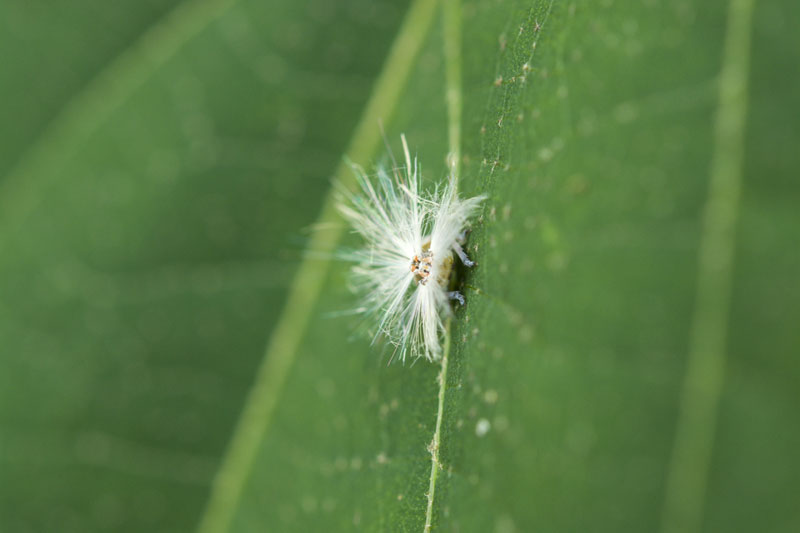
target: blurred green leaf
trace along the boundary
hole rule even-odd
[[[272,326],[282,309],[287,287],[325,192],[404,12],[404,1],[296,2],[189,1],[175,5],[137,2],[39,6],[17,2],[0,7],[4,56],[0,164],[0,313],[0,529],[4,531],[184,531],[194,528]]]
[[[800,527],[796,507],[800,438],[795,411],[800,390],[797,229],[800,225],[798,95],[800,44],[791,24],[800,14],[792,3],[708,2],[441,1],[415,1],[387,57],[400,12],[372,3],[185,4],[104,70],[26,151],[0,189],[0,339],[4,340],[0,386],[3,530],[185,530],[200,522],[209,531],[421,531],[428,525],[447,531],[649,531],[653,530],[794,531]],[[443,389],[438,364],[386,364],[388,356],[351,334],[357,320],[327,316],[355,305],[347,286],[347,266],[310,257],[296,269],[300,251],[286,240],[315,219],[333,221],[327,182],[343,151],[365,167],[377,158],[379,117],[396,152],[399,132],[405,132],[431,185],[446,175],[446,154],[461,137],[462,193],[490,195],[467,248],[479,265],[465,277],[466,308],[457,310]],[[345,228],[323,224],[311,237],[312,246],[333,247]],[[370,83],[382,60],[387,59],[365,109]],[[445,97],[454,91],[463,96],[463,108]],[[431,450],[438,418],[440,449]],[[209,479],[218,476],[205,510]],[[256,371],[265,339],[268,355]]]
[[[0,176],[5,176],[10,169],[36,141],[56,114],[106,65],[135,41],[142,32],[166,14],[179,1],[143,0],[120,10],[119,3],[111,3],[104,0],[83,0],[79,2],[29,2],[17,0],[10,0],[3,3],[0,19],[0,50],[4,51],[0,78],[3,100],[0,104],[3,120],[2,135],[0,145]]]

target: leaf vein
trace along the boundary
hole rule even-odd
[[[714,131],[708,199],[704,208],[698,263],[696,303],[691,326],[687,367],[683,382],[679,415],[668,475],[662,519],[662,531],[698,531],[701,527],[718,409],[724,381],[726,341],[734,262],[735,233],[741,186],[747,104],[747,86],[753,6],[753,0],[732,0],[729,6],[728,18],[718,90],[718,105]]]
[[[308,325],[313,307],[321,291],[328,271],[333,250],[345,230],[345,225],[332,223],[340,219],[335,207],[335,198],[332,190],[326,198],[317,225],[318,231],[313,234],[308,247],[316,256],[304,259],[290,287],[285,306],[267,346],[263,359],[220,467],[215,478],[210,496],[200,520],[198,531],[205,533],[228,531],[239,503],[243,489],[249,478],[259,448],[267,431],[304,333]],[[391,118],[431,25],[437,2],[428,0],[415,0],[409,9],[390,51],[386,62],[350,142],[347,153],[352,160],[363,161],[372,156],[379,144],[378,123]],[[355,181],[350,166],[342,162],[337,169],[334,180],[346,187],[354,187]]]

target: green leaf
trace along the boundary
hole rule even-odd
[[[0,7],[3,47],[11,66],[3,69],[0,167],[0,393],[0,531],[186,531],[195,527],[264,347],[284,303],[288,285],[321,202],[403,14],[405,2],[269,2],[188,1],[174,7],[137,2],[115,3],[113,10],[96,3],[49,10],[20,3]],[[69,84],[64,68],[81,78]]]
[[[467,194],[486,192],[491,196],[471,238],[469,249],[480,265],[466,277],[468,306],[457,313],[447,368],[427,364],[383,366],[388,357],[344,333],[348,322],[326,318],[326,312],[347,307],[346,266],[333,264],[295,350],[267,352],[266,377],[271,357],[292,357],[278,400],[272,387],[255,388],[250,405],[276,402],[269,418],[244,417],[239,432],[256,434],[252,467],[230,476],[224,464],[205,522],[207,531],[224,530],[422,530],[429,526],[458,531],[601,530],[792,529],[791,497],[769,478],[788,479],[799,471],[790,446],[800,435],[795,431],[772,443],[773,455],[765,459],[755,443],[740,447],[755,421],[739,410],[739,387],[780,386],[778,395],[792,394],[795,382],[772,372],[748,379],[741,372],[757,355],[738,342],[737,313],[759,314],[736,292],[762,278],[759,270],[738,274],[736,266],[755,251],[742,228],[755,197],[746,184],[761,177],[743,166],[756,148],[743,119],[767,113],[748,89],[750,34],[756,32],[754,62],[772,60],[763,40],[778,22],[768,10],[752,14],[751,3],[600,6],[543,2],[445,4],[445,19],[433,27],[387,131],[391,140],[405,131],[432,180],[444,176],[446,154],[462,142],[462,190]],[[783,259],[771,267],[786,286],[798,262],[787,233],[798,218],[783,201],[763,224],[774,234],[769,251]],[[774,419],[761,432],[772,436],[792,425],[791,402],[750,394]],[[772,358],[797,370],[789,355],[797,343],[786,318],[773,334]],[[798,161],[787,152],[774,177],[795,200],[798,190],[786,180]],[[755,487],[739,463],[757,462],[769,471]],[[452,105],[452,90],[463,95],[463,111]],[[771,292],[772,298],[786,310],[790,300]],[[228,460],[235,464],[242,447],[232,446]],[[763,338],[751,330],[747,342]]]
[[[800,44],[791,24],[800,14],[792,3],[508,0],[414,0],[404,18],[389,5],[368,3],[190,3],[181,5],[111,63],[65,107],[0,184],[0,337],[4,341],[0,377],[0,524],[3,530],[187,530],[199,523],[201,531],[793,531],[800,528],[796,507],[800,438],[795,412],[800,388],[797,229],[800,225],[798,104]],[[455,312],[443,364],[387,364],[390,354],[355,334],[358,318],[329,316],[358,305],[347,286],[348,266],[323,258],[334,246],[359,244],[333,214],[328,176],[353,184],[341,153],[366,167],[381,158],[379,120],[395,153],[404,132],[430,185],[445,177],[448,153],[459,161],[462,193],[489,195],[466,249],[479,265],[463,279],[467,305]],[[306,257],[286,242],[315,220]]]
[[[0,175],[4,176],[31,146],[53,118],[101,69],[135,41],[136,37],[176,5],[178,1],[144,1],[125,9],[103,0],[84,0],[76,3],[34,3],[19,1],[4,2],[0,19],[0,48],[6,52],[3,68],[0,72],[0,85],[4,99],[2,104],[3,112],[2,142],[0,142]]]

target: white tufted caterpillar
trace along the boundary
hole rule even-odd
[[[352,165],[361,189],[359,193],[344,191],[337,208],[366,242],[364,247],[345,256],[356,264],[352,268],[353,287],[364,299],[361,310],[378,318],[375,338],[383,334],[393,346],[400,359],[424,357],[431,361],[440,360],[445,317],[452,315],[451,300],[465,301],[460,293],[448,290],[456,256],[467,267],[473,266],[461,247],[469,220],[486,197],[461,198],[457,193],[457,177],[451,172],[446,183],[429,193],[419,192],[420,175],[416,159],[412,161],[405,136],[401,135],[405,158],[404,165],[394,165],[391,174],[382,166],[378,166],[375,178],[370,178],[360,166]]]

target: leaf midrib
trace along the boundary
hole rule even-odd
[[[450,171],[458,179],[460,178],[461,156],[461,119],[462,105],[461,40],[461,7],[460,0],[444,0],[442,6],[443,36],[443,48],[445,67],[445,103],[447,108],[449,161]],[[442,425],[444,417],[444,405],[448,381],[448,366],[452,342],[451,319],[447,319],[445,331],[446,335],[438,383],[439,387],[435,430],[429,448],[431,455],[431,466],[425,518],[424,532],[430,531],[433,524],[437,477],[442,467],[440,458]]]

